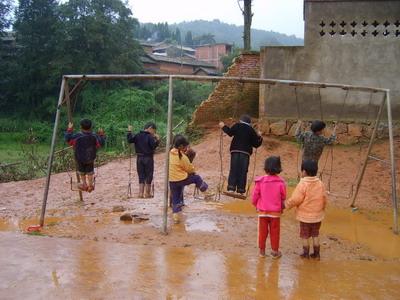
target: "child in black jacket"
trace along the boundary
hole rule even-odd
[[[251,118],[247,115],[242,115],[239,122],[234,124],[232,127],[229,127],[222,122],[219,123],[219,127],[228,135],[233,138],[230,147],[231,157],[230,170],[228,180],[228,185],[227,190],[243,194],[246,192],[247,175],[249,163],[249,158],[253,151],[253,147],[258,148],[262,143],[262,137],[260,132],[256,132],[251,125]]]
[[[136,163],[137,167],[137,171],[139,179],[139,189],[138,198],[151,198],[151,185],[153,180],[154,166],[154,158],[153,158],[155,150],[158,146],[160,141],[158,136],[156,133],[157,128],[155,123],[149,121],[140,132],[136,134],[132,134],[132,126],[128,125],[128,130],[127,139],[128,143],[134,143],[137,157]]]
[[[74,156],[77,164],[78,172],[80,176],[81,182],[78,186],[79,190],[90,192],[94,191],[94,163],[96,156],[97,149],[105,145],[105,138],[104,131],[100,128],[97,134],[92,132],[92,121],[88,119],[84,119],[80,121],[81,132],[73,134],[73,123],[69,123],[67,131],[65,133],[65,141],[74,148]]]

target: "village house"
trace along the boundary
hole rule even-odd
[[[214,44],[210,44],[197,46],[196,49],[195,56],[197,60],[200,60],[206,62],[215,66],[218,70],[222,71],[223,69],[223,65],[221,62],[221,58],[225,56],[230,54],[232,50],[232,45],[224,43],[218,43]]]

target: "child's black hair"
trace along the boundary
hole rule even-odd
[[[145,124],[144,128],[145,130],[151,128],[155,130],[157,130],[157,127],[155,123],[153,122],[149,122]]]
[[[251,124],[251,117],[249,115],[245,114],[240,117],[240,121],[250,124]]]
[[[184,146],[185,147],[189,145],[189,143],[187,139],[182,135],[179,134],[175,136],[173,140],[174,148],[178,149],[178,153],[180,160],[182,156],[182,155],[179,148],[180,146]]]
[[[264,167],[265,172],[271,175],[275,175],[280,173],[282,170],[281,165],[281,161],[279,156],[270,156],[265,160]]]
[[[92,127],[92,121],[89,119],[83,119],[80,121],[80,125],[83,130],[90,130]]]
[[[325,122],[318,120],[316,120],[312,122],[311,127],[312,132],[316,133],[317,132],[323,130],[326,126]]]
[[[302,163],[301,167],[301,171],[305,171],[308,177],[309,176],[316,176],[318,171],[318,162],[317,162],[313,160],[304,160]]]

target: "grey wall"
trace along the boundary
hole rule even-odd
[[[265,47],[261,49],[261,78],[269,78],[324,82],[379,87],[391,89],[391,97],[394,117],[400,120],[400,1],[340,1],[336,2],[305,2],[305,47]],[[265,86],[260,86],[260,117],[277,118],[320,118],[322,113],[323,118],[327,120],[365,120],[373,118],[376,113],[376,106],[382,98],[382,94],[371,94],[363,92],[349,92],[346,99],[346,91],[330,88],[321,89],[319,98],[318,89],[306,88],[298,88],[297,97],[299,105],[297,107],[293,87],[279,85],[269,88]],[[372,25],[375,21],[380,24]]]

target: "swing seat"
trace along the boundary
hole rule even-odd
[[[248,197],[244,194],[240,194],[232,191],[222,191],[222,194],[230,197],[239,199],[246,200],[247,198]]]

